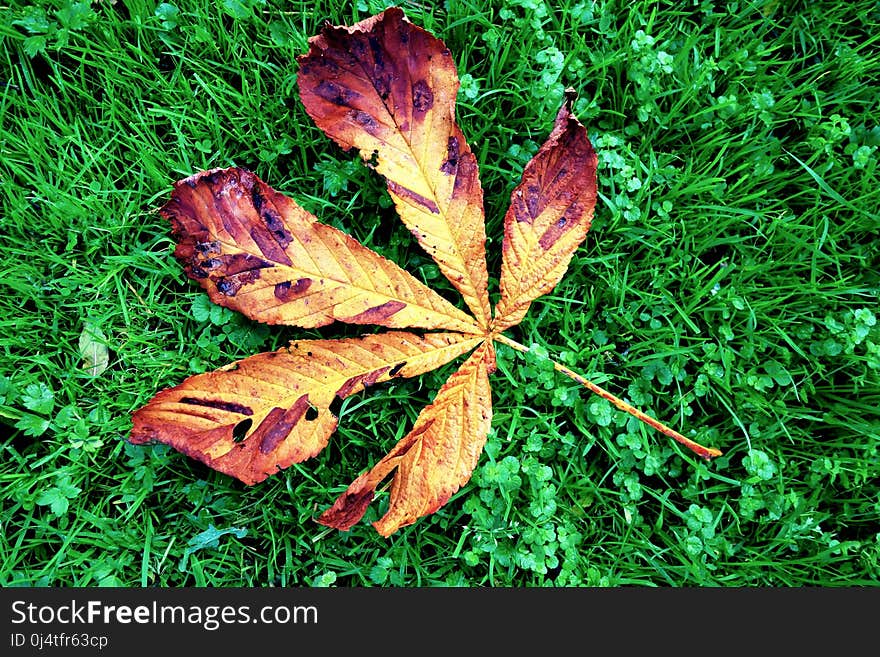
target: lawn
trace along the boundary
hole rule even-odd
[[[261,325],[213,304],[175,260],[168,223],[157,213],[175,181],[207,168],[241,165],[464,307],[456,292],[396,217],[382,179],[327,138],[310,120],[298,98],[296,59],[325,20],[348,25],[384,9],[384,3],[306,3],[275,0],[56,2],[13,1],[0,15],[0,432],[0,586],[818,586],[877,585],[880,564],[880,3],[767,0],[687,3],[601,0],[402,3],[410,19],[446,41],[460,72],[457,119],[478,160],[485,196],[490,296],[497,301],[504,214],[523,168],[547,136],[567,85],[579,93],[574,108],[599,153],[599,199],[592,228],[557,288],[536,302],[510,337],[534,349],[529,355],[500,347],[493,383],[493,429],[472,479],[438,512],[384,539],[371,526],[388,503],[385,491],[349,532],[331,530],[313,521],[358,475],[381,458],[408,430],[460,360],[418,377],[380,385],[344,400],[338,430],[322,453],[249,488],[167,447],[127,444],[132,412],[184,378],[302,338],[358,335],[364,328],[332,325],[318,330]],[[554,371],[548,357],[558,360],[681,432],[724,453],[708,463]]]

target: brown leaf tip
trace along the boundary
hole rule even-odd
[[[347,492],[340,496],[333,505],[321,514],[316,520],[320,524],[339,530],[346,531],[359,522],[365,513],[374,496],[373,489],[361,489],[353,492]]]
[[[221,296],[210,295],[214,301],[223,304],[222,297],[235,297],[242,288],[260,279],[263,270],[273,267],[276,263],[291,264],[284,250],[292,240],[276,203],[283,199],[254,174],[246,169],[233,167],[203,171],[175,183],[170,199],[160,210],[160,214],[170,221],[173,236],[178,243],[174,255],[181,261],[188,276],[196,280],[211,293],[212,285]],[[265,259],[246,253],[231,252],[223,245],[223,231],[236,231],[234,238],[242,238],[242,216],[253,218],[249,226],[249,237],[257,244]]]

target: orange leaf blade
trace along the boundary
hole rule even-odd
[[[238,311],[255,320],[271,324],[290,324],[310,328],[338,321],[356,324],[375,324],[391,328],[420,328],[480,332],[473,319],[401,268],[335,228],[321,223],[291,199],[275,191],[252,173],[235,167],[202,172],[176,183],[171,198],[159,212],[169,220],[178,243],[175,254],[184,265],[187,275],[200,283],[214,302]]]
[[[469,480],[482,452],[491,424],[491,394],[488,376],[495,368],[494,352],[491,341],[485,341],[465,362],[440,389],[432,404],[423,409],[410,432],[381,460],[371,469],[356,479],[331,507],[318,518],[319,523],[346,531],[363,516],[380,482],[395,470],[388,511],[374,526],[381,535],[387,536],[421,517],[435,512],[463,485]]]
[[[483,196],[476,159],[455,121],[455,102],[459,83],[453,59],[442,41],[409,22],[399,8],[393,8],[350,27],[325,27],[321,34],[311,39],[309,53],[299,57],[298,81],[302,103],[319,128],[345,149],[356,148],[367,163],[376,158],[375,169],[387,179],[387,187],[402,220],[460,293],[482,328],[488,327],[490,316],[487,282]]]
[[[494,328],[499,332],[517,324],[521,321],[533,300],[551,291],[563,276],[575,251],[585,238],[591,223],[597,194],[596,168],[597,158],[583,125],[571,113],[568,98],[557,116],[553,131],[536,155],[525,167],[521,182],[512,193],[511,204],[505,217],[501,276],[500,281],[501,297],[495,312]]]
[[[477,346],[481,338],[457,333],[433,333],[422,337],[406,332],[389,332],[360,338],[333,340],[303,340],[277,351],[251,356],[218,371],[192,376],[176,387],[162,391],[133,415],[133,427],[128,441],[137,444],[156,442],[165,443],[219,471],[251,484],[320,452],[337,426],[337,417],[331,408],[334,403],[362,390],[367,386],[397,377],[412,377],[439,367]]]

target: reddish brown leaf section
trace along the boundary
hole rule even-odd
[[[485,341],[449,379],[440,390],[432,403],[421,412],[412,430],[380,461],[370,470],[357,478],[332,506],[318,518],[320,523],[339,529],[348,529],[361,519],[373,497],[376,487],[390,474],[394,472],[388,509],[381,519],[373,524],[379,533],[386,536],[437,510],[463,485],[469,480],[482,452],[491,423],[491,395],[488,375],[495,370],[494,350],[490,341]]]
[[[298,85],[304,106],[317,125],[344,149],[357,148],[362,158],[387,179],[387,187],[402,220],[462,296],[480,326],[487,329],[491,315],[487,287],[483,198],[476,159],[455,120],[455,104],[459,82],[452,56],[442,41],[408,21],[400,9],[393,8],[350,27],[328,26],[310,40],[310,51],[299,59]]]
[[[475,321],[401,268],[335,228],[320,223],[293,200],[275,191],[251,172],[237,168],[205,171],[177,183],[169,201],[159,212],[169,220],[178,243],[175,254],[183,264],[187,275],[202,284],[213,301],[264,323],[318,327],[337,321],[356,324],[374,324],[392,328],[424,328],[479,333]]]
[[[565,273],[572,256],[587,234],[592,219],[597,193],[596,169],[597,159],[584,127],[571,113],[570,97],[558,113],[553,130],[545,143],[525,168],[521,182],[512,193],[511,204],[505,217],[505,231],[502,249],[501,297],[495,312],[494,329],[502,331],[520,322],[534,299],[551,291]]]

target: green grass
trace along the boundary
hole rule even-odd
[[[200,288],[183,277],[166,224],[156,213],[174,182],[200,169],[240,164],[455,299],[452,289],[395,218],[381,179],[339,150],[310,122],[297,97],[295,59],[324,20],[351,23],[383,7],[267,0],[13,4],[0,17],[0,586],[874,586],[880,577],[880,3],[525,1],[404,5],[410,18],[445,40],[460,67],[458,119],[480,162],[486,198],[489,272],[496,300],[503,213],[528,157],[547,136],[565,85],[578,89],[577,110],[600,154],[600,199],[590,234],[555,291],[536,302],[511,338],[536,346],[684,433],[725,451],[709,465],[549,369],[540,349],[526,357],[500,349],[494,378],[494,429],[472,480],[443,509],[385,540],[371,529],[386,497],[350,532],[328,531],[312,520],[359,474],[388,451],[454,368],[374,388],[344,402],[339,430],[317,458],[248,488],[167,448],[125,443],[132,413],[162,388],[295,337],[351,335],[352,330],[259,327],[229,312],[211,311]],[[110,366],[97,377],[84,369],[78,341],[87,324],[106,336]]]

